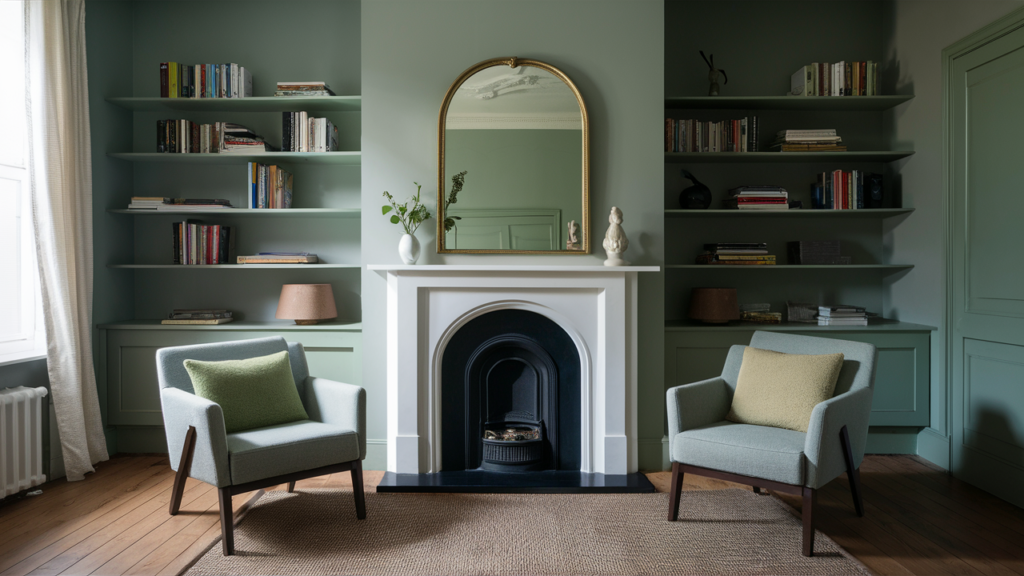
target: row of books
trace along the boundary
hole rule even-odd
[[[666,118],[665,123],[665,152],[756,152],[758,140],[758,123],[757,116],[714,122],[689,119],[678,119]]]
[[[304,252],[261,252],[255,255],[237,256],[237,264],[314,264],[320,262],[317,255]]]
[[[798,96],[873,96],[881,94],[878,81],[878,63],[871,61],[841,61],[837,63],[812,63],[804,66],[791,76],[791,95]]]
[[[284,209],[291,208],[293,192],[293,174],[275,165],[265,165],[254,162],[248,162],[248,182],[247,189],[248,209]]]
[[[276,88],[275,96],[280,97],[303,96],[332,96],[336,95],[326,82],[318,81],[310,82],[278,82]]]
[[[173,263],[179,265],[209,265],[230,263],[234,252],[234,236],[232,232],[233,228],[229,226],[204,224],[188,220],[172,223]]]
[[[252,96],[252,80],[251,73],[243,67],[233,63],[225,64],[201,64],[191,65],[174,62],[161,62],[160,67],[160,96],[164,98],[239,98]]]
[[[729,196],[725,201],[725,207],[742,210],[789,210],[788,191],[784,188],[776,186],[740,186],[729,191]]]
[[[776,139],[771,148],[784,152],[831,151],[847,151],[846,145],[841,144],[841,138],[837,134],[835,129],[806,129],[802,130],[786,130],[778,132]]]
[[[223,209],[232,209],[230,201],[222,199],[190,199],[178,198],[144,197],[133,196],[128,206],[128,210],[187,211],[203,211]]]
[[[840,170],[829,171],[818,174],[815,188],[812,192],[812,199],[815,195],[820,197],[820,206],[815,203],[814,208],[839,210],[844,209],[865,209],[865,180],[869,174],[859,170],[846,171]]]
[[[768,254],[767,243],[710,243],[704,245],[704,253],[697,256],[696,263],[710,265],[776,265],[776,256]]]
[[[282,112],[282,150],[292,152],[329,152],[338,150],[338,130],[329,119],[310,117],[307,112]]]
[[[174,309],[161,323],[165,325],[215,325],[227,323],[233,321],[233,313],[225,309]]]
[[[224,122],[216,122],[212,124],[200,124],[184,119],[157,120],[157,153],[249,153],[275,150],[263,138],[242,125]]]
[[[819,306],[818,311],[817,320],[819,326],[867,326],[869,314],[865,308],[855,306],[841,305],[833,306]]]

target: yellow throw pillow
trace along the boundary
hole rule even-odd
[[[782,428],[804,432],[808,429],[811,413],[817,404],[832,397],[844,359],[843,353],[816,355],[789,354],[755,348],[745,347],[731,408],[726,418],[733,422]]]

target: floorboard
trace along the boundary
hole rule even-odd
[[[71,483],[61,480],[42,485],[43,495],[0,504],[0,576],[76,574],[177,575],[220,537],[216,489],[193,479],[187,483],[180,514],[173,517],[166,512],[173,475],[165,456],[120,456],[103,463],[82,482]],[[907,576],[916,574],[1024,576],[1024,511],[952,477],[922,459],[911,456],[867,456],[861,468],[866,517],[856,517],[845,474],[819,491],[818,528],[880,576]],[[345,472],[298,482],[296,490],[351,488],[351,475]],[[750,487],[686,474],[685,491]],[[668,491],[671,473],[659,472],[647,475],[658,491]],[[367,491],[373,491],[384,473],[366,470],[364,480]],[[800,497],[777,495],[799,513]],[[251,497],[251,493],[234,496],[236,511]]]

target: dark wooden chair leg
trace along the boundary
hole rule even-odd
[[[358,519],[366,519],[366,513],[363,480],[363,474],[361,460],[357,460],[353,462],[351,473],[355,504]]]
[[[813,556],[813,549],[815,532],[813,515],[816,502],[816,490],[805,486],[802,491],[802,507],[803,529],[803,555],[808,557]]]
[[[760,494],[762,493],[760,487],[756,486],[753,486],[753,492],[756,494]]]
[[[864,517],[864,512],[860,480],[859,469],[854,466],[852,447],[850,441],[849,434],[845,424],[840,431],[840,436],[846,467],[847,474],[856,512],[859,517]]]
[[[673,462],[672,467],[672,473],[670,489],[670,500],[668,514],[668,521],[677,521],[678,515],[681,493],[684,477],[684,472],[681,464],[677,462]]]
[[[189,426],[185,438],[179,465],[174,480],[169,508],[170,515],[176,515],[179,511],[180,506],[187,479],[189,476],[195,448],[196,440],[196,430],[194,426]]]
[[[287,492],[289,493],[293,493],[295,488],[295,481],[292,481],[287,483]]]
[[[234,555],[233,529],[233,513],[231,492],[229,488],[218,488],[220,512],[220,516],[222,531],[222,544],[223,556]]]

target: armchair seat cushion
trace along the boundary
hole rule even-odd
[[[227,435],[231,484],[236,485],[290,473],[302,471],[359,459],[360,449],[358,434],[353,430],[309,420],[304,420],[272,426],[248,430]]]
[[[804,453],[806,433],[779,428],[720,421],[712,424],[678,433],[672,443],[672,460],[680,463],[789,484],[803,485],[806,465]]]

